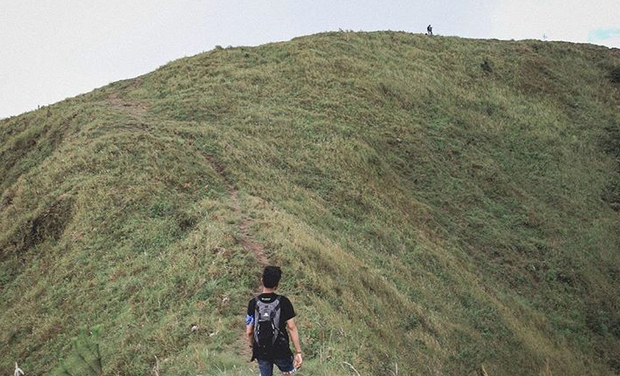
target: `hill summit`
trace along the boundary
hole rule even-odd
[[[285,272],[280,290],[294,303],[305,357],[303,375],[474,375],[481,371],[490,375],[619,375],[620,367],[620,53],[606,48],[557,42],[473,40],[392,32],[354,33],[342,32],[315,35],[253,48],[221,48],[173,62],[147,75],[115,83],[42,109],[0,121],[0,374],[10,374],[16,361],[26,374],[62,374],[81,328],[97,328],[103,375],[256,375],[241,337],[246,304],[256,289],[262,265],[279,264]]]

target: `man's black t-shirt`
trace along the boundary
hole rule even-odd
[[[269,354],[255,354],[253,355],[259,358],[276,359],[286,358],[292,356],[289,344],[289,337],[286,328],[286,321],[296,316],[292,304],[289,299],[284,296],[273,293],[263,293],[257,296],[262,302],[269,303],[273,302],[278,296],[280,297],[280,318],[279,329],[285,340],[283,346],[278,346],[273,349],[273,353]],[[253,324],[256,305],[256,299],[251,299],[248,305],[246,321],[246,325]]]

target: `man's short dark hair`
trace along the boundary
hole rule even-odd
[[[282,271],[279,267],[275,266],[267,266],[264,270],[262,275],[263,283],[264,287],[269,288],[273,288],[277,286],[281,278]]]

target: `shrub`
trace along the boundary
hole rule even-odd
[[[616,83],[616,84],[620,83],[620,67],[615,67],[611,69],[610,74],[610,79],[612,83]]]
[[[489,60],[485,59],[480,65],[484,72],[491,73],[494,71],[492,64]]]

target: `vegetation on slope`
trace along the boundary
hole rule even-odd
[[[99,327],[104,374],[164,374],[252,375],[240,337],[245,306],[256,286],[261,262],[281,264],[286,274],[280,290],[295,302],[306,361],[304,375],[354,374],[345,361],[364,375],[474,375],[483,364],[489,375],[536,375],[548,364],[554,375],[620,375],[620,153],[620,87],[616,78],[620,58],[616,50],[564,43],[480,41],[384,32],[378,33],[327,33],[254,48],[219,49],[173,62],[148,75],[116,83],[64,102],[0,122],[0,373],[9,373],[15,360],[28,374],[61,373],[58,360],[69,356],[80,326]]]

